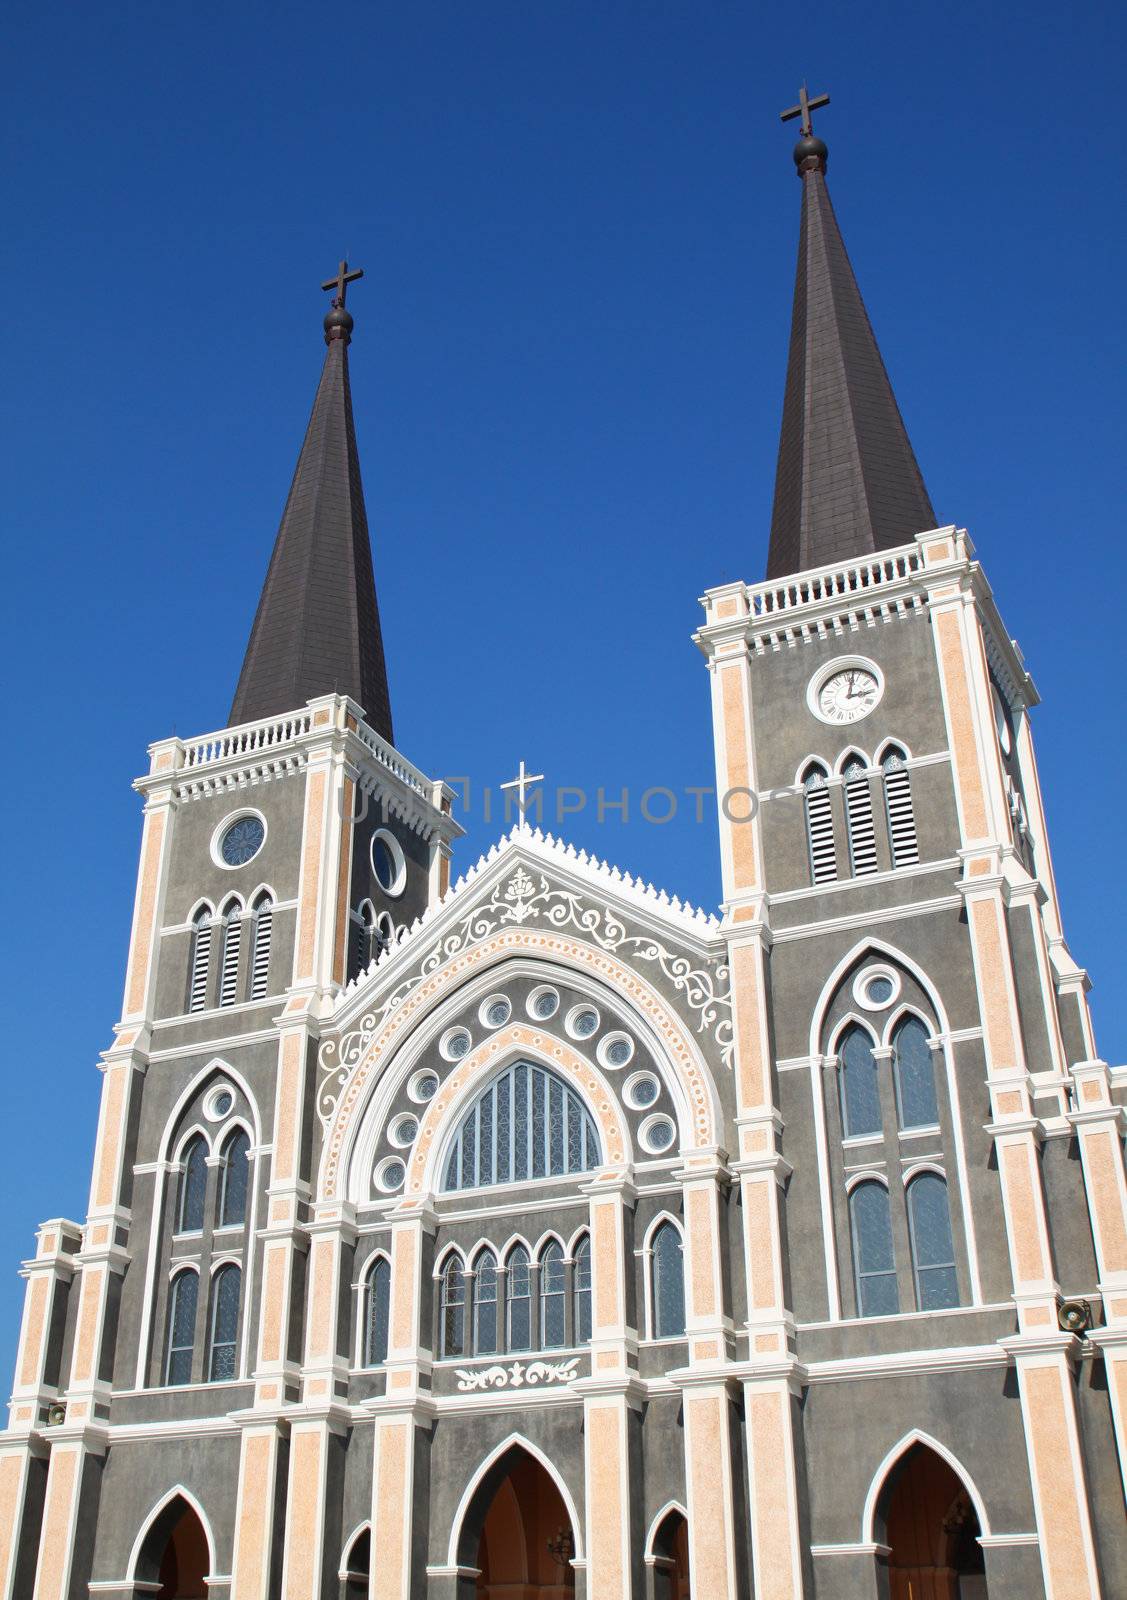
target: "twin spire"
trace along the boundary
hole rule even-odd
[[[768,579],[856,559],[906,543],[936,522],[841,236],[826,185],[827,146],[814,135],[810,113],[830,97],[809,98],[803,88],[799,105],[782,116],[803,118],[794,157],[803,187],[801,229],[767,571]],[[347,353],[354,323],[346,307],[347,286],[364,275],[341,261],[337,276],[322,285],[336,292],[324,322],[327,353],[311,416],[272,554],[231,712],[232,725],[298,710],[309,699],[332,691],[346,693],[363,707],[367,723],[390,743],[393,739],[390,702],[352,410]]]

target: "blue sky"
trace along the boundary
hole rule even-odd
[[[94,1065],[118,1012],[139,832],[139,801],[129,788],[152,738],[222,726],[322,359],[320,283],[344,252],[367,273],[352,294],[354,395],[400,748],[425,770],[496,785],[524,758],[554,782],[617,793],[711,782],[706,670],[690,639],[706,586],[763,575],[799,212],[789,129],[777,121],[803,77],[834,100],[822,117],[835,204],[939,518],[967,525],[1045,701],[1034,723],[1070,944],[1092,975],[1100,1047],[1113,1062],[1127,1057],[1119,925],[1127,872],[1106,808],[1123,795],[1122,496],[1124,211],[1120,188],[1122,8],[1112,6],[626,4],[622,0],[414,1],[407,5],[27,6],[7,21],[3,435],[7,559],[2,639],[8,708],[6,967],[13,1005],[4,1091],[8,1182],[0,1229],[0,1367],[9,1372],[23,1288],[14,1270],[47,1215],[84,1216],[99,1085]],[[593,807],[567,823],[568,837],[695,902],[716,903],[715,824],[686,805],[667,827],[595,816]],[[466,866],[499,830],[475,815],[458,859]]]

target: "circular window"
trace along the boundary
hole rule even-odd
[[[245,813],[220,825],[212,841],[212,854],[218,865],[233,869],[241,867],[253,859],[261,850],[266,834],[265,820],[256,813]]]
[[[870,1011],[879,1011],[887,1009],[899,995],[901,985],[899,975],[892,967],[866,968],[855,980],[853,988],[854,997],[861,1006]]]
[[[567,1031],[574,1037],[578,1039],[588,1038],[597,1032],[600,1023],[599,1012],[589,1005],[581,1005],[571,1011],[566,1020]]]
[[[439,1079],[437,1074],[431,1070],[427,1069],[415,1074],[409,1082],[408,1091],[410,1098],[420,1104],[428,1102],[434,1097],[439,1086]]]
[[[397,897],[402,894],[406,885],[406,859],[400,843],[390,831],[380,828],[374,833],[371,844],[371,862],[373,871],[379,885],[388,896]]]
[[[528,997],[527,1008],[529,1015],[539,1020],[546,1020],[552,1017],[558,1009],[560,1001],[557,991],[553,988],[545,986],[533,990]]]
[[[648,1119],[642,1126],[639,1133],[641,1143],[646,1150],[653,1154],[662,1154],[674,1145],[676,1138],[676,1126],[671,1118],[660,1113]]]
[[[448,1030],[442,1037],[440,1041],[440,1053],[447,1059],[451,1061],[461,1060],[469,1051],[472,1043],[470,1032],[465,1027],[456,1027]]]
[[[655,1103],[660,1093],[660,1083],[653,1074],[645,1072],[637,1074],[628,1080],[624,1088],[624,1097],[628,1105],[635,1109],[646,1109]]]
[[[610,1034],[601,1041],[598,1050],[598,1059],[605,1068],[617,1070],[628,1064],[634,1055],[634,1042],[627,1034],[620,1032]]]
[[[390,1129],[389,1136],[392,1143],[398,1147],[403,1148],[410,1146],[414,1141],[418,1133],[419,1127],[418,1119],[412,1114],[406,1114],[396,1118]]]
[[[375,1172],[374,1179],[377,1187],[385,1193],[393,1193],[400,1190],[405,1180],[406,1170],[404,1162],[397,1157],[390,1157],[380,1163]]]
[[[229,1115],[234,1106],[234,1095],[230,1088],[225,1085],[221,1084],[211,1092],[204,1104],[204,1113],[210,1120],[217,1121]]]
[[[512,1008],[509,999],[503,995],[496,994],[488,997],[481,1005],[479,1009],[479,1018],[484,1025],[491,1028],[497,1028],[502,1026],[510,1019]]]

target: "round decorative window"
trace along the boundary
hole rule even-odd
[[[622,1032],[608,1034],[600,1043],[598,1051],[598,1059],[605,1068],[612,1070],[618,1070],[627,1065],[634,1055],[634,1043],[630,1036]]]
[[[389,1136],[392,1143],[398,1147],[403,1148],[410,1146],[414,1141],[418,1133],[419,1127],[418,1119],[412,1114],[405,1114],[395,1119],[390,1129]]]
[[[624,1097],[628,1105],[635,1109],[646,1109],[653,1105],[660,1095],[660,1081],[651,1073],[643,1072],[635,1075],[629,1079],[624,1087]]]
[[[401,895],[405,889],[407,872],[405,855],[397,838],[389,830],[380,828],[374,833],[371,844],[371,864],[376,879],[384,893],[393,898]]]
[[[220,827],[213,841],[213,856],[219,864],[232,869],[240,867],[251,861],[261,849],[265,839],[266,829],[264,820],[258,814],[250,813],[235,818]]]
[[[404,1162],[399,1157],[390,1157],[380,1163],[375,1172],[374,1179],[377,1187],[384,1193],[393,1193],[401,1189],[405,1180],[406,1170]]]
[[[422,1104],[430,1101],[437,1092],[439,1085],[438,1074],[428,1069],[415,1073],[408,1084],[408,1092],[411,1099],[418,1103]]]
[[[859,974],[853,985],[854,997],[859,1005],[870,1011],[881,1011],[887,1009],[898,997],[901,986],[899,973],[894,969],[889,967],[869,967]]]
[[[599,1012],[589,1005],[581,1005],[571,1011],[566,1021],[567,1031],[577,1039],[589,1038],[598,1031],[600,1021]]]
[[[499,994],[495,994],[488,997],[481,1005],[479,1009],[479,1018],[484,1025],[491,1028],[497,1028],[503,1026],[510,1018],[512,1011],[511,1003],[507,997]]]
[[[229,1115],[234,1106],[234,1095],[230,1088],[224,1084],[220,1084],[210,1093],[204,1104],[204,1113],[211,1121],[218,1121]]]
[[[528,997],[527,1008],[529,1015],[539,1020],[546,1020],[552,1017],[558,1009],[560,1001],[557,991],[553,988],[545,986],[533,990]]]
[[[659,1113],[642,1124],[639,1135],[643,1148],[653,1154],[661,1154],[667,1151],[674,1145],[676,1138],[676,1125],[670,1117]]]
[[[462,1059],[470,1050],[472,1041],[469,1031],[463,1027],[455,1027],[450,1029],[443,1035],[439,1046],[440,1052],[447,1060],[454,1061]]]

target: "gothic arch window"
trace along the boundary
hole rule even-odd
[[[205,903],[198,909],[193,918],[188,989],[188,1011],[193,1012],[207,1009],[210,961],[213,927],[212,909]]]
[[[894,868],[919,862],[919,853],[911,789],[911,782],[905,750],[895,744],[889,744],[881,755],[880,764],[882,775],[891,860]]]
[[[236,1348],[242,1273],[237,1263],[225,1263],[213,1276],[211,1286],[212,1301],[210,1345],[208,1367],[209,1382],[231,1381],[236,1375]]]
[[[203,1229],[207,1184],[207,1142],[202,1134],[197,1134],[190,1141],[184,1153],[183,1158],[177,1218],[177,1233],[200,1233]]]
[[[573,1262],[573,1323],[574,1331],[573,1342],[577,1345],[590,1341],[592,1329],[592,1266],[590,1238],[584,1234],[574,1247]]]
[[[873,1040],[864,1028],[854,1023],[844,1032],[839,1045],[841,1068],[841,1098],[843,1129],[846,1138],[881,1137],[882,1120],[877,1062],[873,1052]]]
[[[683,1241],[680,1229],[670,1220],[665,1220],[655,1229],[651,1241],[651,1322],[654,1338],[679,1338],[685,1335],[685,1311]]]
[[[854,877],[877,871],[875,828],[867,762],[859,753],[848,753],[842,764],[846,822],[851,872]]]
[[[444,1357],[465,1355],[465,1317],[466,1283],[462,1260],[456,1253],[452,1253],[447,1260],[440,1281],[440,1353]]]
[[[518,1243],[510,1251],[506,1260],[506,1330],[508,1351],[515,1353],[532,1350],[532,1284],[529,1252],[523,1244]]]
[[[837,879],[837,864],[832,811],[827,769],[819,762],[813,760],[804,771],[802,781],[809,861],[812,883],[817,883]]]
[[[248,994],[248,999],[257,1000],[265,997],[269,991],[269,974],[274,904],[269,891],[263,890],[255,900],[252,909],[251,955]]]
[[[238,995],[238,985],[242,932],[242,906],[236,899],[232,899],[224,910],[222,922],[223,930],[220,971],[220,984],[219,1003],[222,1008],[235,1005]]]
[[[447,1192],[584,1173],[601,1164],[601,1151],[594,1121],[577,1093],[552,1070],[520,1060],[505,1068],[479,1093],[459,1123],[446,1160],[443,1190]]]
[[[934,1067],[927,1029],[918,1017],[907,1014],[892,1033],[893,1069],[900,1129],[909,1130],[938,1126],[939,1118]]]
[[[858,1182],[849,1193],[849,1209],[853,1247],[854,1273],[858,1314],[863,1317],[895,1314],[900,1310],[888,1188],[881,1182],[873,1179]]]
[[[491,1249],[485,1247],[475,1258],[473,1264],[473,1350],[475,1355],[496,1354],[499,1347],[499,1284],[496,1258]]]
[[[391,1267],[386,1257],[377,1254],[367,1274],[364,1289],[363,1350],[363,1364],[368,1367],[381,1366],[386,1359],[388,1345],[390,1310]]]
[[[566,1280],[563,1247],[554,1239],[548,1242],[541,1252],[539,1260],[540,1276],[540,1348],[545,1350],[563,1348],[566,1343]]]
[[[348,981],[354,980],[369,966],[374,954],[373,946],[376,919],[373,905],[370,900],[364,900],[350,916],[349,942]]]
[[[225,1228],[240,1226],[246,1222],[248,1188],[250,1139],[243,1128],[235,1128],[222,1145],[218,1226]]]
[[[923,1170],[912,1178],[907,1186],[907,1205],[917,1308],[922,1311],[947,1308],[960,1304],[946,1181],[932,1170]]]
[[[169,1304],[165,1370],[165,1383],[171,1387],[191,1383],[199,1279],[196,1270],[189,1268],[179,1272],[172,1280]]]

